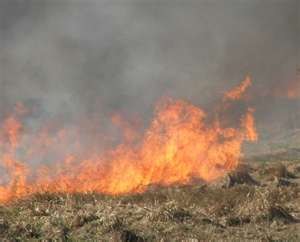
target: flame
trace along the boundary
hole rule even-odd
[[[64,151],[63,147],[68,147],[72,139],[76,151],[81,147],[80,134],[72,132],[68,129],[59,130],[56,134],[51,136],[46,128],[42,128],[38,133],[29,139],[32,148],[27,148],[28,140],[23,137],[25,130],[21,122],[17,119],[18,115],[12,115],[3,122],[0,143],[0,164],[6,171],[6,179],[0,179],[0,202],[4,203],[36,193],[47,192],[62,192],[66,193],[89,192],[95,192],[114,195],[143,192],[151,185],[157,185],[166,186],[174,184],[187,184],[196,179],[210,182],[223,176],[228,172],[236,168],[242,155],[242,144],[246,141],[254,141],[258,139],[253,114],[255,110],[250,108],[242,119],[238,128],[228,127],[223,127],[219,119],[208,123],[207,115],[202,109],[182,100],[174,100],[170,98],[158,103],[148,129],[142,135],[138,135],[133,126],[126,122],[118,115],[112,116],[112,122],[124,130],[125,142],[104,151],[98,151],[90,147],[82,153]],[[242,84],[226,94],[223,101],[227,102],[241,97],[252,81],[248,77]],[[41,165],[35,169],[27,162],[35,157],[39,157],[43,160],[51,160],[50,165]],[[58,158],[54,155],[56,152],[64,154]]]
[[[252,108],[248,108],[248,111],[246,115],[242,121],[244,127],[246,132],[247,140],[252,141],[257,141],[258,139],[258,135],[255,126],[255,122],[253,114],[255,110]]]
[[[227,92],[224,96],[224,100],[237,100],[241,99],[242,96],[245,92],[252,84],[251,78],[248,75],[243,82],[238,86]]]
[[[300,98],[300,77],[298,81],[296,81],[292,82],[288,87],[286,93],[287,93],[287,97],[290,99],[296,99]]]
[[[273,96],[285,98],[290,99],[299,99],[300,97],[300,73],[298,73],[297,77],[294,79],[290,81],[286,81],[283,85],[282,83],[279,87],[274,88],[273,92]]]

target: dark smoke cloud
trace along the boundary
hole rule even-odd
[[[154,102],[162,95],[170,95],[191,100],[198,104],[208,104],[225,91],[240,82],[248,73],[254,78],[254,93],[270,89],[295,77],[299,46],[299,0],[230,0],[226,1],[208,0],[193,1],[165,0],[160,1],[150,0],[139,1],[127,0],[72,1],[2,0],[0,4],[1,27],[0,44],[1,51],[0,80],[1,88],[0,92],[1,110],[5,110],[8,104],[18,101],[32,100],[40,103],[49,112],[71,114],[96,111],[100,105],[106,110],[122,109],[135,112],[146,113],[150,111]],[[258,110],[263,117],[267,110]],[[271,112],[268,116],[278,115]]]

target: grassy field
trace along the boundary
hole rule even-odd
[[[98,194],[75,194],[71,195],[59,194],[39,194],[21,201],[16,201],[9,205],[0,205],[0,233],[1,241],[34,241],[43,240],[74,241],[204,241],[300,241],[300,162],[272,162],[268,163],[252,162],[251,165],[243,165],[235,172],[212,184],[204,184],[200,182],[187,186],[175,186],[170,188],[152,187],[144,194],[116,197],[106,196]]]

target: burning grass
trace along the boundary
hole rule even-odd
[[[80,147],[80,133],[75,133],[71,138],[78,153],[68,153],[65,148],[70,142],[67,130],[58,131],[57,135],[50,135],[47,130],[38,130],[38,134],[26,133],[20,120],[26,110],[19,105],[14,113],[3,122],[0,137],[1,165],[6,171],[7,177],[0,182],[0,239],[9,241],[40,240],[85,241],[198,241],[273,240],[300,240],[299,228],[300,209],[299,170],[297,166],[276,165],[241,165],[242,146],[245,141],[255,141],[258,137],[255,126],[254,110],[249,107],[233,126],[223,124],[225,117],[222,117],[233,101],[241,100],[245,91],[251,84],[251,80],[247,78],[242,84],[225,94],[222,103],[208,122],[206,113],[200,108],[181,100],[168,100],[158,105],[152,121],[145,133],[140,136],[118,116],[114,116],[112,121],[123,129],[126,142],[102,153],[93,153],[93,147]],[[41,166],[34,169],[27,162],[37,157],[44,159],[51,157],[60,158],[50,162],[52,167]],[[26,148],[29,141],[30,149]]]
[[[274,164],[264,168],[267,172],[261,173],[261,167],[257,166],[242,173],[235,173],[235,179],[247,177],[246,182],[237,182],[229,186],[215,186],[211,184],[199,183],[190,186],[154,187],[149,188],[144,194],[127,195],[117,197],[91,193],[87,194],[36,194],[27,199],[16,201],[9,205],[0,207],[0,237],[9,241],[28,240],[54,239],[70,241],[200,241],[299,241],[300,237],[300,186],[298,178],[299,174],[292,169],[295,164],[289,163],[284,166],[287,171],[293,170],[293,177],[285,178],[295,184],[295,186],[279,186],[276,182],[267,180],[268,171]],[[260,184],[248,182],[249,177],[253,180],[258,180]]]
[[[225,94],[215,113],[208,114],[202,109],[186,101],[167,98],[157,104],[152,118],[147,128],[140,133],[116,114],[112,118],[112,123],[120,127],[124,134],[117,144],[100,144],[107,137],[100,132],[96,132],[92,124],[68,126],[55,131],[42,123],[40,128],[32,129],[24,120],[23,115],[28,112],[24,106],[17,105],[12,113],[7,115],[0,124],[0,174],[6,174],[0,177],[0,203],[4,203],[29,196],[36,193],[80,193],[93,192],[114,195],[120,195],[144,192],[150,185],[167,186],[178,184],[189,184],[196,179],[211,182],[234,170],[238,165],[242,156],[242,147],[244,143],[256,141],[258,137],[256,130],[254,115],[254,109],[246,107],[244,113],[231,122],[226,113],[233,103],[242,98],[246,90],[251,84],[250,78],[246,78],[241,84]],[[92,128],[92,137],[97,133],[96,142],[85,142],[85,131]]]
[[[249,77],[240,85],[225,94],[220,105],[207,121],[207,112],[185,101],[168,99],[158,104],[152,120],[144,133],[140,134],[118,116],[113,116],[112,121],[123,129],[125,142],[108,149],[100,149],[98,145],[82,147],[82,126],[76,127],[74,132],[65,129],[51,135],[48,129],[42,129],[32,133],[20,121],[26,109],[17,105],[15,112],[5,119],[0,130],[0,164],[6,175],[0,181],[0,238],[13,241],[36,240],[89,241],[162,241],[254,240],[299,239],[299,191],[298,170],[288,168],[282,164],[277,166],[253,167],[240,164],[244,142],[257,140],[253,108],[249,108],[231,125],[225,114],[234,101],[241,100],[246,90],[252,83]],[[31,159],[41,158],[42,165],[34,168],[29,164]],[[67,150],[71,143],[75,147],[71,151]],[[49,167],[42,162],[49,159]],[[96,140],[101,140],[106,136],[100,135]]]

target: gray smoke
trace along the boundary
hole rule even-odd
[[[1,58],[0,63],[0,109],[3,113],[8,106],[17,101],[38,103],[47,114],[61,114],[68,117],[84,113],[104,111],[124,110],[143,115],[150,112],[155,102],[162,96],[170,95],[190,100],[197,104],[209,105],[225,91],[240,82],[249,73],[254,79],[253,93],[258,93],[262,90],[270,90],[276,86],[295,78],[297,66],[299,66],[299,14],[300,4],[298,0],[229,0],[225,1],[213,0],[101,0],[97,1],[87,0],[48,0],[1,0],[0,5],[1,28],[0,37]],[[258,114],[264,124],[279,115],[277,111],[283,108],[279,102],[277,108],[271,105],[258,109]],[[267,101],[263,98],[254,101],[254,105],[259,106]]]

